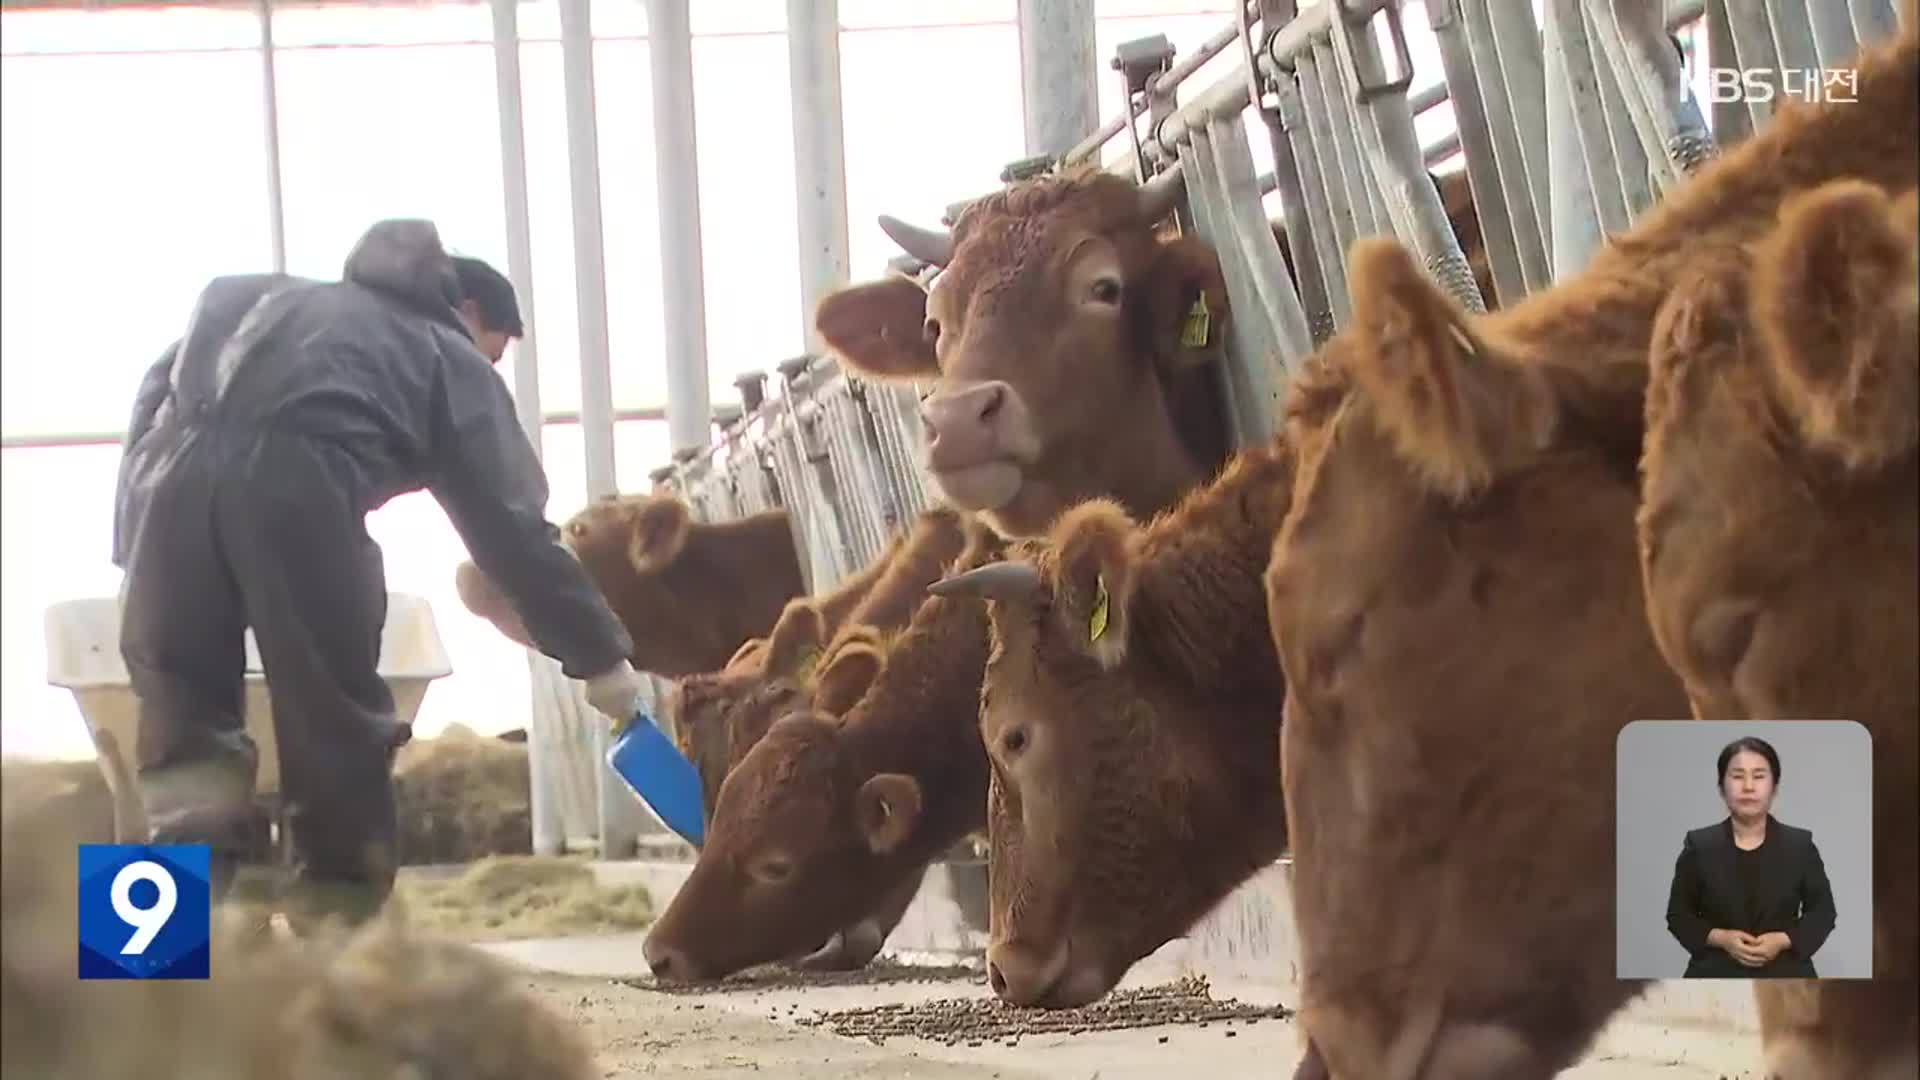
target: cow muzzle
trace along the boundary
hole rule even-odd
[[[920,411],[926,442],[926,465],[945,496],[963,509],[979,512],[994,510],[1012,501],[1022,488],[1025,467],[1037,459],[1039,449],[1028,410],[1015,388],[1002,381],[989,381],[948,392],[936,392],[922,403]]]
[[[996,995],[1011,1005],[1052,1009],[1076,1008],[1096,1000],[1110,989],[1111,984],[1097,964],[1076,964],[1069,940],[1064,938],[1052,947],[1038,947],[1022,942],[1010,941],[993,944],[988,950],[987,965],[989,985]]]

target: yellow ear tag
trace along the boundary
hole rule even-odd
[[[1210,314],[1203,291],[1196,299],[1189,311],[1184,322],[1180,343],[1187,348],[1205,348],[1210,340]]]
[[[1108,625],[1109,599],[1103,576],[1096,580],[1096,594],[1089,622],[1089,641],[1098,641],[1104,633]]]

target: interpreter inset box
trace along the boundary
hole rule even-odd
[[[1616,974],[1622,978],[1872,978],[1872,762],[1870,733],[1856,721],[1701,721],[1638,720],[1620,731],[1616,759]]]

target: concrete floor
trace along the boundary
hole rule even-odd
[[[1197,1025],[1023,1036],[1017,1045],[947,1046],[924,1039],[896,1037],[879,1046],[795,1023],[826,1010],[991,994],[981,980],[663,994],[611,982],[612,978],[645,976],[641,933],[601,937],[520,941],[484,946],[529,971],[529,984],[581,1023],[600,1047],[607,1077],[776,1077],[812,1080],[847,1077],[1001,1078],[1005,1080],[1158,1080],[1181,1075],[1232,1080],[1289,1076],[1299,1054],[1300,1034],[1292,1021]],[[1593,1053],[1561,1076],[1574,1080],[1744,1080],[1761,1077],[1758,1040],[1735,987],[1716,994],[1680,984],[1662,984],[1603,1031]],[[1186,939],[1171,942],[1132,970],[1122,987],[1153,985],[1193,972],[1207,975],[1215,999],[1291,1003],[1290,927],[1270,894],[1280,879],[1253,882]],[[887,954],[904,962],[950,962],[985,943],[940,874],[929,874],[928,884],[889,944]],[[647,882],[663,905],[684,874],[684,865],[624,862],[597,865],[606,880]]]

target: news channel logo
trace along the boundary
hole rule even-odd
[[[206,845],[81,844],[78,853],[78,973],[80,979],[141,979],[204,980],[209,978],[211,922],[210,848]]]

